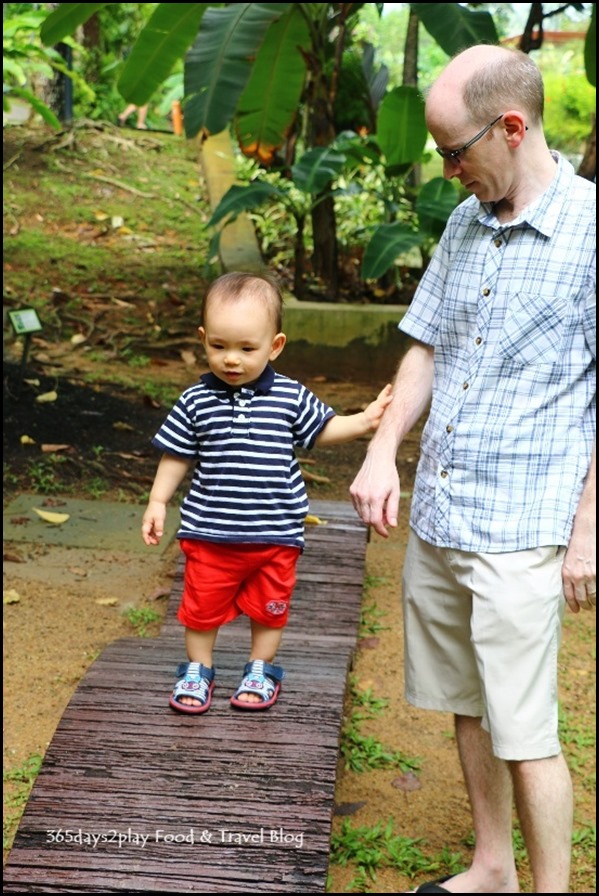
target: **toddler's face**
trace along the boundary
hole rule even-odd
[[[232,386],[243,386],[258,379],[265,367],[280,354],[285,343],[285,334],[275,332],[273,322],[267,308],[260,302],[251,298],[238,300],[233,303],[215,301],[210,304],[204,327],[199,327],[199,335],[205,349],[210,370],[220,379]]]

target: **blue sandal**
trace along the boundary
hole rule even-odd
[[[247,663],[244,668],[243,678],[239,687],[231,698],[231,705],[237,708],[247,710],[266,710],[276,702],[285,673],[282,667],[273,665],[261,660],[254,660]],[[261,702],[252,702],[242,701],[238,699],[241,694],[255,694],[261,698]]]
[[[211,704],[212,694],[214,687],[214,668],[208,668],[199,663],[181,663],[177,669],[177,682],[169,701],[170,706],[177,711],[190,714],[199,714],[208,710]],[[184,704],[180,702],[180,697],[191,697],[198,702],[194,704]]]

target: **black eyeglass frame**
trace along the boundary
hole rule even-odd
[[[460,148],[453,150],[444,150],[438,147],[435,147],[435,151],[446,161],[456,162],[463,153],[481,139],[496,123],[502,119],[505,113],[502,113],[489,124],[485,127],[469,141]]]

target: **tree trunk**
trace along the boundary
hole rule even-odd
[[[313,272],[325,285],[330,299],[335,299],[338,294],[338,249],[336,235],[336,218],[333,198],[329,196],[322,199],[315,197],[315,204],[311,213],[313,242],[313,251],[312,262]],[[314,147],[331,145],[335,137],[334,122],[331,108],[326,97],[326,84],[323,77],[318,87],[325,95],[315,98],[310,125],[311,135],[310,145]]]
[[[329,299],[333,300],[337,298],[339,285],[338,278],[338,249],[336,235],[336,217],[333,196],[327,196],[315,206],[312,212],[312,223],[314,248],[313,257],[313,271],[322,280],[326,287]]]

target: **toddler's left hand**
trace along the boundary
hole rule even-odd
[[[372,430],[376,430],[379,425],[386,408],[391,402],[393,397],[391,384],[387,384],[380,392],[375,400],[369,404],[364,413]]]

